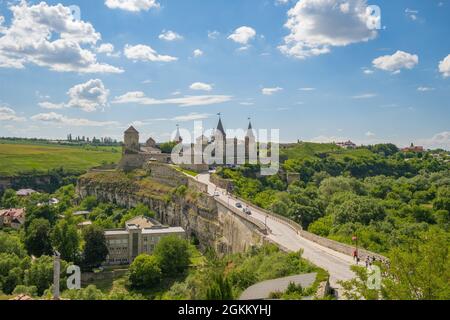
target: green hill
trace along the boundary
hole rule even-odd
[[[45,172],[52,169],[62,168],[72,171],[83,171],[93,167],[101,165],[105,163],[117,163],[121,156],[120,147],[67,146],[36,144],[13,143],[6,141],[0,141],[0,176],[12,176],[22,172],[27,172],[35,170],[41,172]]]

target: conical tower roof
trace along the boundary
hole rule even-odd
[[[124,132],[127,133],[140,133],[132,126],[131,126]]]
[[[223,136],[227,136],[226,135],[222,122],[220,117],[219,119],[218,126],[217,125],[217,130],[222,133]]]

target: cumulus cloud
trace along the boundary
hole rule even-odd
[[[373,15],[368,9],[367,0],[346,0],[345,2],[338,0],[300,0],[293,8],[288,11],[288,19],[285,26],[291,33],[284,38],[284,44],[278,47],[283,54],[300,59],[304,59],[313,56],[329,53],[332,47],[346,46],[354,43],[365,42],[376,38],[377,32],[372,26],[377,25],[380,18]]]
[[[104,109],[108,104],[109,91],[104,85],[102,81],[98,79],[91,79],[85,83],[79,84],[69,89],[67,93],[69,97],[69,101],[66,103],[54,103],[46,101],[39,103],[39,106],[46,109],[78,108],[86,112],[92,112],[100,109]]]
[[[400,72],[402,68],[403,69],[411,69],[415,67],[419,63],[419,59],[418,55],[411,54],[400,50],[392,55],[387,55],[379,57],[373,60],[373,65],[375,68],[396,73]]]
[[[1,28],[0,47],[0,67],[23,69],[28,64],[33,64],[60,72],[99,73],[122,73],[122,69],[107,64],[103,64],[97,61],[96,55],[91,49],[102,37],[90,23],[74,19],[70,9],[60,4],[51,6],[44,2],[34,5],[29,5],[25,0],[20,3],[9,7],[12,13],[11,25]]]
[[[441,61],[440,60],[439,67],[439,71],[443,74],[444,78],[450,77],[450,53],[448,56]]]
[[[200,82],[196,82],[192,84],[191,83],[190,88],[191,90],[206,91],[211,91],[213,88],[214,87],[210,84]]]
[[[172,41],[181,40],[184,38],[176,32],[168,30],[170,31],[164,31],[159,35],[159,39],[167,41]]]
[[[265,95],[272,95],[278,92],[283,90],[283,88],[279,87],[275,87],[271,88],[263,88],[262,90],[262,94]]]
[[[440,148],[448,150],[450,150],[450,131],[445,131],[436,134],[432,137],[428,139],[422,139],[418,141],[418,143],[423,145],[428,148],[434,149],[436,148]]]
[[[238,28],[237,28],[228,38],[239,44],[246,45],[253,39],[254,39],[256,35],[256,31],[252,28],[247,26],[243,26]]]
[[[13,109],[9,107],[3,106],[0,105],[0,121],[12,121],[16,122],[25,121],[25,118],[21,117],[19,117]]]
[[[37,114],[31,117],[31,120],[62,125],[67,126],[93,127],[114,126],[118,125],[119,123],[115,121],[93,121],[88,119],[78,118],[70,118],[60,114],[53,112],[48,113],[43,113]]]
[[[198,49],[195,49],[193,53],[194,57],[198,57],[203,56],[204,52],[202,50]]]
[[[111,9],[119,9],[131,12],[147,11],[153,8],[159,8],[160,4],[155,0],[106,0],[105,3],[106,6]]]
[[[139,91],[129,92],[121,96],[116,97],[112,102],[114,104],[127,104],[131,103],[143,105],[162,105],[169,104],[178,105],[182,107],[201,106],[209,105],[218,104],[230,101],[232,98],[232,96],[224,95],[209,95],[187,96],[177,98],[157,99],[146,96],[143,92]]]
[[[132,46],[127,44],[124,49],[124,53],[127,58],[134,61],[139,61],[162,62],[170,62],[178,60],[178,58],[167,55],[161,55],[157,53],[154,49],[149,46],[140,44],[135,46]]]

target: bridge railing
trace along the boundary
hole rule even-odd
[[[225,201],[217,197],[216,196],[215,200],[222,205],[232,212],[236,215],[248,221],[257,227],[257,229],[261,232],[266,235],[270,233],[270,229],[263,223],[238,209],[231,205],[230,205]]]
[[[249,205],[247,200],[235,196],[233,197],[237,199],[242,202],[248,204],[248,208],[253,208],[264,213],[268,215],[273,219],[277,221],[286,225],[292,229],[299,235],[304,238],[320,245],[352,257],[355,247],[354,246],[335,241],[327,238],[322,237],[304,230],[301,225],[292,220],[288,218],[275,213],[252,204]],[[358,254],[361,260],[365,260],[368,256],[373,257],[381,261],[387,261],[387,258],[379,254],[366,250],[362,248],[358,248]]]

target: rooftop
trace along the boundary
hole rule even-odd
[[[129,228],[134,227],[136,227],[140,229],[152,228],[156,226],[160,226],[160,223],[150,218],[142,216],[138,216],[126,222],[126,226]]]

